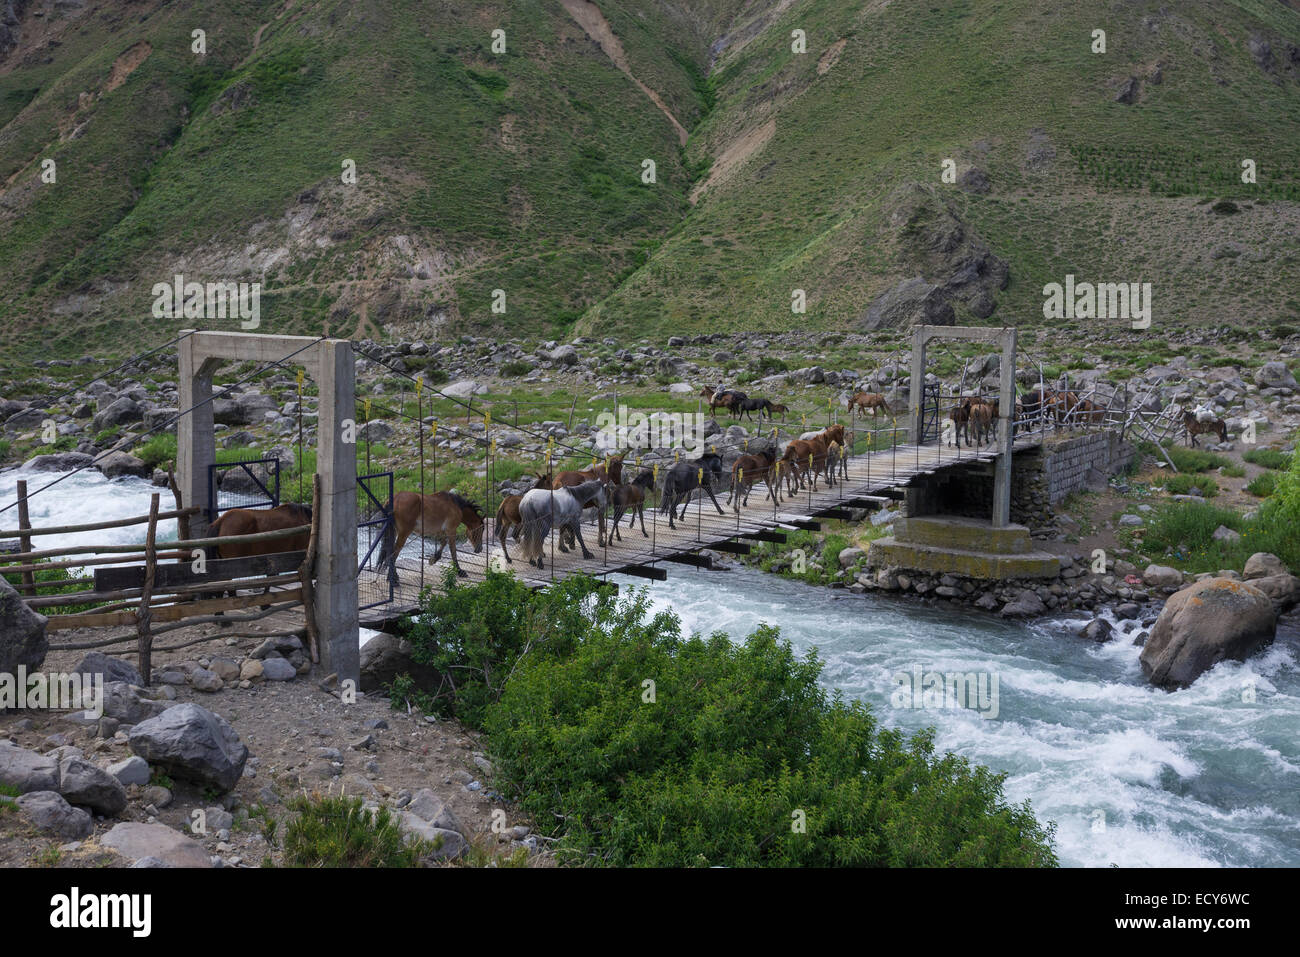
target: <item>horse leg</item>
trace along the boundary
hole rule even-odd
[[[719,505],[710,485],[701,486],[707,494],[719,515],[725,515],[725,513],[721,506]]]
[[[611,526],[611,535],[619,541],[622,541],[620,529],[621,519],[625,510],[622,506],[616,506],[613,514]]]
[[[579,517],[573,521],[573,531],[577,541],[582,551],[583,558],[589,560],[595,557],[587,548],[581,532],[581,513]]]
[[[504,524],[498,527],[498,537],[502,550],[505,559],[508,564],[513,564],[512,560],[508,553],[506,545],[507,534],[512,528]],[[517,529],[518,525],[513,527]]]
[[[639,518],[641,527],[643,533],[643,537],[649,537],[649,533],[646,531],[644,519],[644,504],[638,503],[636,507],[636,513]],[[629,522],[629,527],[632,527],[631,522]]]

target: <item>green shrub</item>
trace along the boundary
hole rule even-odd
[[[177,453],[177,437],[172,434],[164,433],[153,437],[139,447],[135,453],[150,469],[164,468],[173,464]]]
[[[417,841],[406,845],[401,829],[385,807],[376,812],[363,811],[361,798],[300,796],[289,803],[289,809],[298,813],[284,832],[284,862],[291,867],[336,868],[385,867],[413,867],[418,865],[423,848]]]
[[[1170,457],[1180,473],[1199,473],[1231,464],[1230,460],[1221,455],[1195,448],[1190,448],[1171,444],[1166,447]]]
[[[1270,469],[1280,470],[1288,468],[1291,462],[1292,455],[1276,449],[1266,447],[1251,449],[1245,452],[1242,457],[1246,462]]]
[[[6,439],[0,439],[0,463],[6,460],[10,452],[12,445],[11,441]]]
[[[533,364],[520,360],[515,360],[503,364],[500,368],[499,375],[506,378],[515,378],[524,376],[531,372],[533,368]]]
[[[1196,488],[1208,499],[1217,496],[1219,489],[1217,484],[1211,476],[1204,475],[1179,473],[1168,475],[1164,481],[1164,488],[1171,494],[1191,494],[1191,489]]]
[[[500,787],[559,841],[557,851],[589,863],[622,866],[951,866],[1053,866],[1052,827],[1039,826],[1028,805],[1007,806],[1001,793],[1004,777],[952,755],[935,755],[932,731],[910,737],[878,726],[866,705],[829,696],[817,683],[823,667],[815,652],[800,660],[772,627],[762,627],[738,645],[723,634],[682,639],[678,620],[667,612],[650,617],[645,592],[622,599],[589,594],[590,610],[574,619],[576,637],[565,654],[523,654],[498,703],[488,707],[484,724]]]
[[[1233,465],[1228,465],[1220,468],[1220,474],[1226,477],[1235,478],[1241,478],[1245,476],[1246,472],[1243,466]]]
[[[1271,472],[1263,472],[1245,486],[1244,490],[1249,494],[1262,498],[1266,498],[1274,493],[1277,481],[1275,473]]]
[[[89,585],[73,583],[69,569],[45,569],[33,572],[33,578],[36,583],[68,582],[53,588],[47,587],[37,589],[37,595],[49,596],[93,590]],[[45,616],[73,614],[92,609],[106,602],[92,603],[94,602],[43,607],[39,610]],[[11,585],[18,586],[22,581],[22,573],[4,572],[0,565],[0,571]]]

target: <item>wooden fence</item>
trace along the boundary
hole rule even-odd
[[[27,606],[36,611],[90,604],[90,609],[47,615],[47,633],[83,628],[129,626],[134,631],[110,637],[51,644],[51,650],[79,650],[135,643],[141,674],[149,681],[154,636],[198,624],[242,624],[302,606],[305,626],[291,631],[259,633],[259,637],[306,635],[313,662],[319,662],[319,641],[313,609],[313,580],[319,516],[319,477],[315,478],[311,524],[251,534],[189,539],[188,517],[202,510],[197,507],[160,511],[160,494],[153,494],[148,515],[100,522],[33,528],[28,521],[26,482],[17,482],[19,528],[0,531],[0,538],[16,537],[20,550],[4,554],[0,572],[22,576],[17,588]],[[82,545],[34,550],[33,537],[144,526],[144,545]],[[208,556],[208,550],[223,545],[271,542],[308,533],[308,549],[226,559]],[[43,582],[35,580],[39,571],[93,568],[91,575]],[[180,539],[160,544],[157,539],[158,522],[176,518]],[[64,588],[70,585],[87,585],[86,590],[42,594],[42,590]],[[211,638],[207,636],[156,649],[173,650]],[[238,589],[258,588],[259,593],[239,595]],[[224,613],[252,609],[236,616]]]

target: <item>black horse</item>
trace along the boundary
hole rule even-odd
[[[733,415],[744,418],[747,413],[758,412],[760,422],[765,411],[769,419],[772,418],[771,401],[767,399],[743,397],[732,408]],[[749,418],[752,422],[752,414]]]
[[[660,509],[667,511],[670,528],[675,528],[674,515],[677,503],[681,502],[683,519],[692,493],[695,489],[703,489],[720,515],[726,515],[714,496],[712,486],[723,479],[722,457],[715,453],[706,453],[697,459],[678,462],[668,469],[665,479]]]

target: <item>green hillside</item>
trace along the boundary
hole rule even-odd
[[[14,3],[17,23],[0,34],[0,344],[16,359],[123,350],[166,340],[186,321],[152,316],[154,282],[261,280],[261,331],[365,336],[497,331],[531,337],[806,327],[848,329],[915,318],[898,283],[918,278],[925,308],[969,322],[1042,324],[1042,286],[1074,272],[1081,280],[1152,282],[1161,327],[1300,321],[1300,13],[1276,0],[1043,4],[1017,0],[910,3],[789,0],[433,2],[323,0],[317,3],[188,2]],[[1241,183],[1242,159],[1255,160],[1258,182]],[[805,290],[807,314],[791,313],[792,290]],[[1107,52],[1091,52],[1093,30],[1106,30]],[[940,180],[946,159],[954,160],[959,183]],[[205,30],[206,53],[192,52],[193,30]],[[42,182],[43,160],[55,161],[56,182]],[[493,30],[504,30],[505,52],[493,51]],[[794,30],[804,31],[806,52],[792,50]],[[643,161],[655,162],[655,182],[643,182]]]

